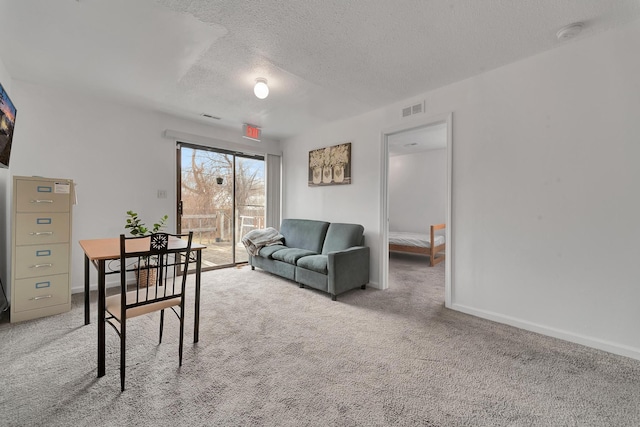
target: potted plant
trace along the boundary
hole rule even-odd
[[[159,232],[166,226],[166,222],[168,219],[168,215],[162,216],[158,222],[154,223],[151,229],[148,228],[145,223],[141,220],[136,212],[130,210],[126,212],[128,217],[124,228],[127,229],[132,236],[144,236],[153,234]],[[146,286],[150,283],[154,283],[156,279],[157,268],[154,268],[157,260],[152,257],[145,257],[142,261],[141,269],[137,269],[136,272],[137,279],[139,286]]]
[[[137,213],[131,210],[127,211],[128,217],[126,221],[125,229],[128,229],[130,234],[134,236],[143,236],[159,232],[166,226],[166,222],[168,218],[168,215],[164,215],[158,222],[153,224],[153,227],[150,231],[147,227],[140,219]]]

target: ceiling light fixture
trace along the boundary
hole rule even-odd
[[[260,99],[264,99],[268,96],[269,92],[269,89],[267,84],[267,80],[264,78],[257,78],[256,81],[254,88],[254,93],[256,97]]]
[[[574,37],[578,35],[582,30],[584,26],[583,22],[578,22],[566,26],[560,29],[556,34],[558,40],[563,41]]]

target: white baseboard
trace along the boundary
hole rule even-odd
[[[367,287],[371,287],[377,289],[381,289],[379,284],[378,282],[374,282],[370,281],[367,285]]]
[[[557,338],[619,355],[635,359],[640,361],[640,349],[579,334],[559,329],[549,327],[488,311],[477,309],[463,305],[457,304],[453,304],[450,308],[454,310],[482,318],[516,327],[522,329]]]
[[[72,287],[71,289],[71,293],[74,294],[80,293],[84,293],[84,286],[80,286],[82,287]],[[105,285],[106,288],[108,288],[120,286],[120,282],[119,281],[116,281],[112,282],[107,282]],[[97,283],[90,283],[89,287],[90,291],[97,291],[98,287]]]

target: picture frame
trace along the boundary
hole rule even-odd
[[[310,187],[334,185],[342,185],[351,184],[352,180],[351,173],[351,142],[336,145],[309,151],[308,174],[308,184]]]

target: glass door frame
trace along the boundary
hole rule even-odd
[[[232,238],[231,253],[232,262],[228,264],[224,264],[211,266],[202,265],[202,271],[212,270],[222,268],[226,268],[248,263],[245,261],[237,262],[236,258],[237,234],[237,202],[236,198],[237,176],[237,157],[264,161],[266,171],[266,156],[258,154],[250,154],[237,151],[177,141],[176,144],[176,155],[177,161],[176,168],[176,229],[178,233],[182,232],[182,214],[183,210],[182,201],[182,147],[196,150],[207,151],[222,154],[231,155],[233,159],[231,169],[233,179],[231,216],[232,225],[231,229]],[[265,172],[265,192],[267,185],[266,181],[267,177]],[[265,214],[266,212],[266,199],[265,201]]]

